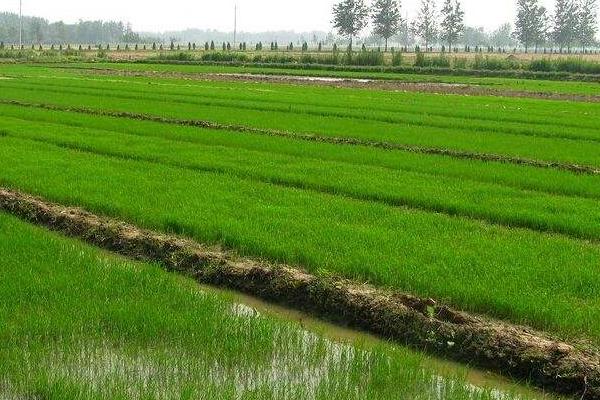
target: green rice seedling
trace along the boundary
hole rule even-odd
[[[33,124],[10,118],[0,120],[0,126],[7,134],[89,152],[128,159],[144,160],[194,170],[236,175],[243,178],[285,187],[305,189],[361,200],[479,219],[490,223],[508,226],[517,226],[538,231],[560,233],[576,238],[600,241],[600,212],[598,199],[585,199],[536,193],[526,190],[519,190],[488,183],[477,183],[461,179],[436,177],[426,174],[399,171],[324,161],[315,161],[297,157],[283,156],[211,146],[202,146],[189,143],[177,143],[157,138],[131,136],[84,128],[71,128],[65,131],[64,126],[38,122]]]
[[[402,172],[414,172],[436,177],[446,177],[478,182],[498,184],[508,187],[543,193],[595,199],[600,199],[600,176],[575,174],[571,172],[502,163],[488,162],[398,151],[390,151],[374,148],[355,146],[339,146],[334,144],[299,141],[292,138],[271,137],[217,130],[119,118],[5,105],[0,105],[0,112],[3,116],[16,118],[22,121],[29,121],[34,127],[39,123],[50,123],[61,131],[61,135],[67,137],[73,132],[72,128],[93,128],[101,131],[98,135],[121,133],[147,138],[157,138],[164,139],[180,144],[191,143],[206,146],[248,150],[267,159],[272,156],[288,156],[310,160],[341,162],[351,169],[355,166],[367,166]]]
[[[493,393],[500,393],[507,399],[542,397],[525,387],[492,381],[475,387],[465,379],[466,369],[446,370],[435,361],[404,348],[369,339],[334,340],[319,328],[310,332],[298,322],[242,305],[229,294],[198,287],[194,282],[163,271],[159,266],[129,261],[35,227],[0,212],[0,266],[3,278],[0,282],[0,336],[3,344],[0,350],[0,394],[3,398],[112,399],[125,398],[238,399],[379,399],[404,398],[427,399],[441,395],[448,399],[490,399]]]
[[[107,109],[166,116],[174,118],[208,120],[226,124],[236,124],[267,129],[275,129],[331,136],[347,137],[370,141],[379,141],[437,148],[471,151],[553,161],[586,164],[594,166],[600,165],[598,158],[600,142],[597,131],[591,127],[574,125],[591,123],[595,119],[570,119],[568,129],[556,127],[551,132],[544,123],[524,122],[493,122],[493,115],[510,114],[506,105],[491,98],[487,108],[496,108],[496,114],[491,114],[488,120],[473,121],[465,117],[429,116],[422,111],[393,113],[376,111],[367,111],[360,117],[322,106],[282,104],[283,98],[272,104],[265,104],[264,100],[201,99],[196,96],[190,99],[177,95],[162,94],[158,96],[152,94],[114,93],[117,89],[110,90],[97,88],[62,88],[58,85],[54,88],[44,89],[37,84],[25,88],[22,84],[0,83],[3,87],[2,98],[47,102],[51,98],[51,103],[66,106],[76,104],[98,109]],[[437,97],[427,94],[419,107],[435,108],[435,104],[428,104]],[[536,102],[529,102],[531,119],[535,118]],[[399,109],[412,107],[417,100],[406,98],[407,104]],[[233,109],[245,111],[232,113]],[[515,104],[514,111],[520,107]],[[564,114],[569,108],[565,106]]]
[[[526,230],[492,226],[478,221],[397,207],[296,188],[287,188],[219,173],[194,171],[163,164],[65,149],[27,140],[5,137],[1,139],[0,154],[4,162],[0,175],[0,184],[42,196],[67,205],[77,205],[98,213],[110,215],[150,228],[164,230],[177,225],[179,233],[207,243],[218,243],[244,254],[302,266],[314,272],[324,271],[424,296],[443,299],[462,308],[532,325],[565,336],[585,337],[597,343],[600,330],[595,321],[600,321],[600,291],[597,265],[600,258],[600,250],[597,244]]]

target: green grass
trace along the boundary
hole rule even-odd
[[[451,215],[475,218],[491,223],[507,226],[517,226],[540,231],[555,232],[582,239],[600,240],[600,211],[598,199],[561,196],[505,187],[498,184],[475,182],[459,178],[440,177],[416,172],[394,171],[387,169],[329,161],[311,160],[304,157],[282,155],[217,146],[211,146],[166,140],[161,138],[132,136],[114,132],[39,122],[32,122],[6,117],[0,123],[0,129],[6,134],[54,144],[65,147],[127,159],[143,160],[198,171],[205,171],[237,176],[249,180],[286,187],[303,189],[396,206],[403,206]]]
[[[524,230],[495,227],[468,219],[410,210],[310,191],[282,187],[219,173],[202,172],[143,161],[127,160],[63,149],[37,142],[5,137],[1,139],[0,154],[4,164],[0,174],[0,183],[67,204],[79,205],[96,212],[112,215],[147,227],[178,232],[206,242],[223,244],[245,254],[302,265],[314,272],[325,271],[421,295],[444,299],[464,309],[487,313],[517,322],[524,322],[566,336],[584,337],[600,343],[600,311],[599,246],[563,237]]]
[[[253,163],[270,156],[300,158],[313,162],[317,161],[343,163],[348,168],[367,166],[389,170],[395,173],[411,172],[433,177],[454,178],[466,181],[499,184],[513,188],[537,192],[595,199],[600,199],[600,176],[588,175],[578,175],[564,171],[490,162],[485,162],[434,155],[418,154],[400,151],[388,151],[375,148],[355,146],[341,146],[325,143],[313,143],[286,138],[259,136],[228,131],[214,130],[134,120],[38,109],[4,105],[0,105],[0,113],[4,116],[31,122],[33,127],[38,123],[51,123],[53,133],[60,129],[60,137],[67,137],[74,132],[71,127],[100,130],[92,138],[100,138],[107,133],[111,134],[120,133],[147,138],[158,138],[172,141],[179,145],[186,143],[245,151],[260,155]],[[43,133],[38,129],[33,137]],[[198,158],[202,154],[194,154]]]
[[[427,94],[409,94],[345,89],[296,87],[287,85],[201,82],[187,83],[152,83],[146,78],[125,78],[116,81],[107,77],[64,79],[38,77],[0,81],[1,92],[0,98],[134,112],[188,119],[201,119],[257,127],[318,134],[456,150],[489,153],[543,160],[585,164],[600,166],[600,138],[597,128],[600,105],[577,103],[484,97],[443,96]],[[446,107],[450,98],[453,108]]]
[[[431,360],[406,349],[381,342],[333,342],[324,332],[308,332],[299,323],[257,312],[234,302],[230,295],[202,290],[194,282],[165,272],[157,266],[128,261],[35,227],[0,212],[0,267],[2,271],[0,313],[0,398],[85,399],[173,398],[180,399],[427,399],[440,396],[449,399],[493,399],[491,389],[473,389],[464,378],[465,370],[441,372]],[[535,397],[535,393],[505,384],[503,389],[520,392],[518,396],[507,393],[505,399]]]
[[[545,102],[544,107],[529,99],[511,99],[511,103],[487,97],[487,104],[481,104],[482,97],[465,97],[450,95],[455,101],[451,110],[441,107],[445,96],[426,94],[416,94],[373,92],[370,97],[356,96],[357,90],[353,89],[343,97],[330,88],[284,86],[283,90],[274,90],[278,85],[265,86],[265,90],[248,90],[247,83],[229,83],[225,85],[213,82],[198,82],[194,85],[177,83],[172,80],[149,78],[131,78],[117,79],[106,77],[38,77],[34,80],[25,78],[4,82],[5,88],[18,88],[51,92],[58,90],[62,93],[80,94],[82,89],[120,99],[138,98],[143,95],[145,100],[168,100],[181,104],[211,105],[221,107],[234,106],[241,110],[273,111],[316,116],[327,116],[419,126],[461,129],[476,132],[496,132],[522,135],[590,140],[600,140],[598,132],[594,129],[598,120],[594,113],[600,106],[594,104],[573,106],[568,103]],[[564,114],[583,115],[586,111],[592,114],[585,118],[565,118]],[[520,107],[528,107],[525,113]],[[572,128],[566,132],[560,128]],[[562,115],[554,115],[560,110]],[[331,102],[333,96],[336,101]]]
[[[600,175],[577,174],[562,170],[396,150],[301,140],[302,133],[516,157],[600,167],[600,104],[481,96],[476,97],[280,84],[185,80],[181,78],[106,76],[83,70],[21,65],[0,65],[0,95],[0,99],[62,106],[64,111],[0,104],[0,185],[25,191],[67,205],[74,205],[148,228],[176,233],[210,244],[219,244],[245,255],[299,266],[319,275],[336,275],[442,301],[458,308],[529,325],[569,340],[583,339],[598,347],[600,336]],[[387,345],[373,349],[357,344],[344,345],[350,355],[328,364],[334,352],[324,337],[304,348],[297,338],[306,336],[297,326],[267,317],[230,316],[219,307],[231,308],[231,299],[211,297],[210,304],[191,305],[173,289],[186,284],[184,293],[196,293],[192,283],[161,273],[158,268],[117,260],[115,270],[153,271],[152,278],[123,276],[120,272],[98,273],[95,293],[79,275],[68,285],[76,266],[64,252],[51,247],[56,240],[81,255],[95,250],[54,236],[50,241],[41,240],[43,254],[30,258],[36,269],[65,275],[56,285],[31,275],[0,282],[11,291],[1,298],[26,298],[25,292],[33,293],[31,307],[21,300],[23,311],[10,312],[0,304],[0,317],[11,323],[0,327],[0,339],[9,338],[5,351],[8,369],[18,379],[31,379],[42,398],[91,390],[102,399],[104,387],[126,398],[125,389],[150,390],[149,399],[165,387],[185,398],[195,398],[193,390],[227,395],[241,382],[246,398],[281,398],[292,392],[307,396],[298,382],[318,365],[323,375],[316,398],[384,398],[404,396],[389,385],[405,381],[406,398],[431,394],[430,380],[413,378],[423,359]],[[109,110],[286,131],[287,137],[228,129],[209,129],[94,114]],[[133,70],[224,72],[245,70],[221,67],[111,64],[94,66]],[[531,81],[547,91],[583,91],[583,87],[564,82]],[[265,376],[276,360],[286,373],[282,386],[274,385]],[[514,91],[519,81],[489,79],[482,84]],[[8,248],[10,241],[0,240],[0,250],[16,259],[26,259]],[[156,374],[156,386],[143,386],[149,371]],[[9,225],[47,234],[5,217]],[[213,346],[218,329],[228,338]],[[212,376],[206,365],[225,364]],[[0,228],[0,236],[33,237],[15,234]],[[66,110],[72,107],[86,107],[89,113]],[[82,311],[71,316],[66,311],[70,306]],[[106,373],[107,358],[117,366]],[[19,362],[26,355],[33,357],[28,365]],[[92,366],[82,376],[81,362]],[[57,310],[46,311],[42,298]],[[69,287],[86,289],[64,294]],[[169,376],[154,371],[176,371]],[[201,389],[188,382],[203,382]],[[597,90],[589,83],[589,95]]]

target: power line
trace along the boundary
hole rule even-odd
[[[237,3],[234,7],[234,34],[233,41],[234,49],[236,45],[237,33]]]
[[[23,48],[22,47],[22,33],[23,27],[22,18],[22,0],[19,0],[19,49]]]

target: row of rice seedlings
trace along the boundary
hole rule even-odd
[[[362,70],[363,71],[347,71],[327,69],[300,69],[289,66],[285,68],[278,68],[274,66],[246,66],[242,67],[233,65],[202,65],[135,63],[121,62],[117,63],[95,62],[94,64],[71,61],[65,64],[53,63],[67,70],[96,68],[119,71],[130,71],[134,72],[143,71],[176,73],[237,73],[286,76],[323,77],[355,79],[371,79],[413,82],[425,82],[474,85],[492,89],[501,92],[529,92],[533,95],[552,95],[557,94],[579,96],[598,96],[600,92],[596,85],[581,81],[563,81],[536,79],[525,79],[510,77],[493,77],[449,75],[438,75],[430,72],[422,74],[413,73],[409,74]],[[41,71],[43,67],[38,62],[32,69],[31,65],[21,64],[2,64],[0,72],[10,73],[35,72]],[[45,70],[55,74],[60,73],[54,68]]]
[[[384,285],[423,296],[444,299],[459,307],[533,325],[566,336],[587,337],[596,343],[600,338],[600,280],[597,266],[600,259],[600,247],[594,244],[524,230],[495,227],[470,220],[417,211],[408,210],[308,191],[279,187],[220,174],[205,173],[134,160],[124,160],[63,149],[41,143],[3,137],[0,152],[4,164],[0,174],[0,184],[37,194],[61,203],[81,206],[95,212],[121,218],[145,227],[176,232],[207,243],[219,243],[240,253],[303,266],[314,272],[321,271]]]
[[[129,81],[117,82],[104,79],[62,80],[50,79],[36,81],[20,80],[3,82],[3,86],[7,88],[38,91],[44,93],[79,94],[85,93],[122,100],[141,98],[146,102],[169,102],[182,107],[189,106],[218,107],[235,109],[244,112],[278,112],[300,117],[326,117],[353,120],[371,125],[376,130],[378,124],[393,124],[403,128],[434,128],[478,134],[507,134],[525,136],[566,138],[576,140],[600,141],[596,127],[599,120],[593,116],[599,113],[592,112],[587,117],[580,108],[568,119],[564,108],[549,107],[537,116],[533,107],[521,100],[492,104],[488,102],[482,107],[480,98],[476,108],[471,104],[462,107],[457,103],[449,110],[443,106],[448,96],[423,94],[417,97],[433,98],[434,102],[420,101],[416,103],[415,97],[396,96],[385,100],[385,104],[394,104],[393,108],[378,110],[365,101],[348,104],[340,96],[329,98],[322,91],[316,96],[308,90],[303,97],[297,96],[292,100],[288,95],[276,92],[271,95],[247,89],[247,85],[239,87],[241,95],[231,91],[236,86],[201,90],[188,87],[187,93],[180,93],[171,85],[153,85],[148,89],[148,81],[141,81],[141,86]],[[273,90],[273,85],[269,85],[269,90]],[[561,115],[555,115],[560,109]],[[597,112],[599,106],[594,105]],[[314,100],[322,97],[321,101]]]
[[[246,100],[270,104],[283,103],[300,106],[306,105],[321,106],[347,111],[360,110],[363,114],[372,111],[386,111],[395,113],[420,112],[425,108],[430,108],[427,115],[499,122],[516,122],[534,124],[593,128],[598,118],[591,113],[599,108],[595,103],[582,103],[552,102],[515,98],[509,99],[515,113],[497,113],[497,107],[506,107],[507,98],[486,96],[486,103],[482,105],[482,96],[455,96],[452,109],[438,107],[444,101],[445,96],[423,93],[410,93],[374,90],[367,96],[359,96],[366,91],[348,88],[340,92],[329,87],[285,85],[273,85],[267,82],[249,86],[243,82],[224,82],[205,80],[186,80],[176,76],[123,76],[99,75],[92,72],[87,73],[55,74],[50,73],[20,77],[18,82],[43,84],[51,87],[59,83],[63,87],[76,88],[85,87],[107,90],[117,93],[123,93],[123,86],[127,85],[132,90],[128,93],[140,93],[188,96],[200,95],[204,97],[234,100]],[[564,114],[561,118],[554,113],[559,110]],[[269,86],[270,90],[260,90],[261,86]],[[570,113],[573,118],[563,118]],[[148,81],[153,85],[149,90]],[[586,118],[576,118],[585,114]]]
[[[86,128],[73,127],[66,131],[61,124],[31,123],[7,117],[0,121],[0,128],[10,135],[46,142],[103,155],[154,162],[195,171],[206,171],[232,175],[251,180],[291,188],[311,190],[354,199],[441,213],[454,216],[480,219],[490,223],[530,229],[538,231],[561,233],[572,237],[600,241],[600,211],[598,200],[542,194],[508,188],[499,185],[478,183],[455,178],[441,178],[419,173],[394,171],[364,166],[349,166],[342,163],[308,160],[304,158],[258,154],[253,151],[173,142],[157,138],[144,138]]]
[[[232,112],[232,108],[216,106],[200,106],[192,104],[180,104],[162,101],[152,101],[135,96],[131,98],[118,98],[93,95],[81,90],[78,94],[66,93],[59,89],[48,93],[38,89],[18,89],[3,87],[0,98],[56,104],[66,106],[84,106],[101,110],[106,109],[172,117],[173,118],[209,120],[219,123],[256,127],[264,129],[279,129],[290,133],[299,132],[369,141],[397,143],[406,145],[479,152],[549,161],[555,161],[596,166],[600,165],[600,143],[559,138],[536,137],[499,133],[474,134],[460,129],[404,126],[393,123],[373,122],[326,116],[293,115],[287,112],[257,111]]]
[[[357,166],[367,166],[390,170],[395,173],[412,172],[431,176],[435,179],[441,177],[496,184],[513,188],[545,193],[594,199],[600,199],[600,176],[588,175],[577,175],[570,172],[501,163],[494,163],[407,152],[392,152],[375,148],[342,146],[325,143],[314,143],[283,138],[249,135],[237,135],[233,132],[182,126],[128,119],[125,124],[123,119],[117,118],[6,105],[0,105],[0,113],[5,116],[35,123],[50,123],[55,126],[62,126],[63,134],[74,133],[72,127],[96,129],[103,131],[100,137],[106,132],[130,134],[145,138],[158,138],[171,141],[175,145],[189,143],[213,147],[217,146],[233,150],[242,149],[252,152],[258,159],[287,156],[304,159],[312,162],[317,161],[342,163],[351,169]]]
[[[228,295],[203,291],[193,282],[162,271],[158,266],[131,262],[29,225],[0,212],[0,265],[4,275],[0,283],[3,300],[0,304],[0,335],[3,339],[0,355],[0,394],[3,398],[118,399],[363,399],[411,398],[418,399],[513,399],[538,397],[535,392],[515,386],[475,387],[457,372],[441,374],[423,355],[386,343],[336,342],[319,333],[307,332],[300,324],[253,311],[239,312],[240,307]]]

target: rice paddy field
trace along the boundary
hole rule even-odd
[[[434,300],[467,312],[530,327],[579,346],[600,349],[600,108],[598,84],[491,78],[384,75],[211,66],[120,64],[0,64],[0,186],[131,223],[137,226],[220,246],[249,258],[290,265],[318,276],[333,276]],[[340,341],[331,325],[307,324],[265,308],[259,312],[230,293],[218,292],[163,270],[157,265],[129,261],[0,213],[0,339],[0,397],[57,399],[68,398],[387,399],[538,398],[550,395],[528,389],[526,380],[516,385],[500,378],[476,379],[466,367],[440,367],[441,363],[411,349],[358,334]],[[439,93],[288,81],[275,82],[241,74],[333,75],[346,79],[391,79],[440,85]],[[447,89],[457,84],[495,89],[495,95],[464,95]]]

